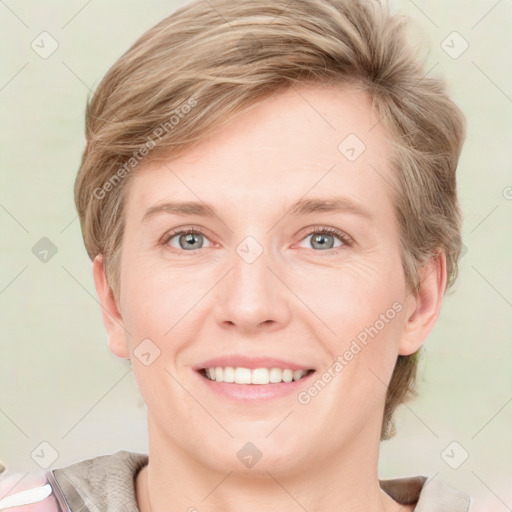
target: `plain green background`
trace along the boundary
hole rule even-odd
[[[11,471],[40,471],[31,455],[43,441],[51,444],[59,455],[50,468],[122,449],[147,452],[145,409],[128,365],[110,354],[92,279],[92,265],[85,252],[71,192],[84,144],[84,110],[88,91],[95,88],[108,68],[141,34],[181,5],[183,1],[30,1],[0,0],[0,135],[1,144],[0,227],[1,231],[0,302],[0,458]],[[510,49],[512,42],[512,2],[508,0],[450,1],[402,0],[391,2],[395,11],[412,16],[430,45],[427,68],[430,75],[446,77],[451,95],[467,116],[468,133],[458,170],[459,196],[464,215],[463,236],[467,251],[460,260],[460,274],[454,289],[447,294],[439,322],[426,343],[418,384],[420,397],[401,409],[397,415],[398,437],[381,445],[380,478],[419,474],[435,476],[485,502],[493,512],[512,510],[512,357],[512,277],[511,266],[512,172],[512,81]],[[44,60],[30,47],[33,40],[45,30],[60,44],[56,52]],[[452,469],[440,455],[455,440],[470,456],[458,469]],[[44,236],[56,245],[58,252],[45,264],[35,257],[31,249]],[[443,41],[460,46],[455,30],[470,46],[456,59],[443,50]]]

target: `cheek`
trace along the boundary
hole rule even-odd
[[[302,298],[310,314],[322,321],[340,341],[350,339],[377,321],[395,302],[403,300],[404,286],[399,258],[393,258],[383,254],[344,262],[336,267],[318,268],[313,270],[310,266],[292,274],[288,273],[287,277],[298,297]],[[394,310],[390,314],[394,316]]]
[[[145,261],[126,261],[126,268],[130,270],[124,275],[123,288],[124,301],[123,308],[123,319],[128,329],[133,336],[133,342],[138,341],[134,338],[146,337],[163,340],[171,336],[170,331],[200,299],[204,293],[199,283],[204,282],[202,277],[185,269],[164,268],[160,265]]]
[[[358,315],[339,322],[338,336],[323,340],[330,353],[330,363],[317,378],[321,378],[327,373],[334,376],[329,380],[333,383],[327,385],[327,392],[322,392],[321,403],[329,408],[340,421],[349,413],[356,423],[371,416],[383,406],[388,384],[394,368],[398,354],[398,342],[402,321],[401,304],[396,302],[383,309],[366,308]]]
[[[343,394],[349,397],[382,395],[386,390],[386,385],[391,375],[398,353],[398,344],[403,324],[403,309],[404,287],[399,260],[394,261],[390,259],[349,266],[344,269],[310,276],[298,295],[303,297],[308,306],[309,327],[316,325],[315,332],[327,351],[332,365],[339,362],[336,368],[331,365],[331,371],[344,376],[337,383],[343,387]],[[347,382],[351,383],[347,390]]]

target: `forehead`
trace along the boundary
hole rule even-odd
[[[299,198],[345,196],[376,210],[390,207],[393,190],[390,165],[391,147],[388,135],[372,105],[369,95],[350,86],[329,86],[301,85],[282,91],[232,118],[230,124],[193,147],[164,163],[142,164],[130,183],[126,209],[140,218],[148,208],[164,201],[194,201],[217,205],[224,208],[236,208],[240,214],[254,214],[254,206],[273,208],[286,203],[296,202]],[[198,110],[208,107],[198,103]]]

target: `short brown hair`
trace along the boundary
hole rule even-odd
[[[88,102],[86,112],[86,144],[75,185],[75,199],[87,252],[92,260],[99,253],[104,257],[110,286],[117,297],[120,291],[119,268],[124,222],[123,203],[130,177],[145,164],[174,156],[224,126],[233,116],[284,88],[300,83],[352,83],[369,94],[380,120],[391,134],[395,150],[393,160],[396,215],[399,221],[402,262],[408,289],[413,292],[419,284],[418,270],[439,248],[446,253],[448,277],[447,288],[455,282],[461,243],[461,217],[456,194],[456,169],[465,134],[465,119],[460,110],[449,98],[443,81],[427,76],[424,65],[407,36],[408,18],[391,14],[387,2],[371,0],[213,0],[206,2],[197,0],[183,6],[142,35],[111,67]],[[413,397],[418,357],[418,353],[408,356],[399,356],[388,389],[380,439],[391,438],[395,432],[391,416],[398,405]]]

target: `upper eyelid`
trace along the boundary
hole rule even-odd
[[[187,233],[187,231],[191,231],[195,233],[198,233],[205,236],[210,240],[210,236],[208,235],[208,231],[203,228],[200,228],[192,226],[186,226],[179,228],[173,229],[166,231],[160,239],[160,243],[167,243],[168,241],[176,236]]]

